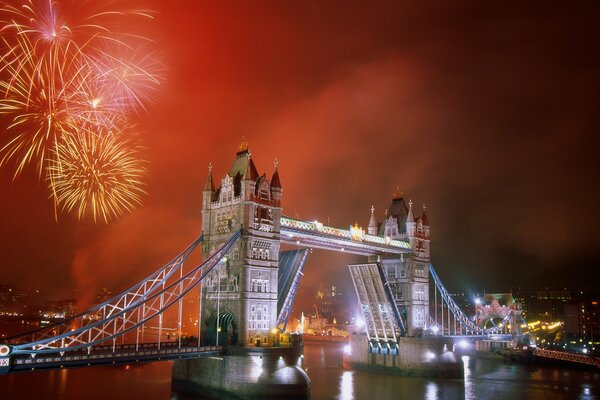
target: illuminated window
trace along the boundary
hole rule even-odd
[[[406,270],[407,268],[406,266],[402,266],[401,269],[400,274],[400,278],[406,278],[407,274]]]
[[[415,285],[414,288],[414,299],[417,300],[424,300],[424,286],[422,285]]]
[[[388,279],[396,279],[396,266],[394,265],[390,265],[392,266],[388,266],[387,270],[388,274]]]
[[[251,281],[251,291],[256,292],[269,292],[269,282],[267,279],[263,279],[259,277],[260,278],[253,278]]]

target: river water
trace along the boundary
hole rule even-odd
[[[304,367],[311,378],[311,400],[332,399],[347,400],[434,399],[541,399],[600,399],[600,371],[572,370],[554,367],[508,364],[498,360],[465,357],[465,380],[446,380],[403,377],[342,369],[343,346],[338,344],[305,344]],[[73,400],[85,399],[96,400],[118,399],[137,400],[191,400],[204,398],[170,392],[171,362],[160,362],[127,366],[84,368],[14,374],[0,377],[0,400],[37,400],[50,399]]]

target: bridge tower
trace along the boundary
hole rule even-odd
[[[215,189],[210,165],[206,184],[203,191],[202,213],[203,253],[210,254],[230,237],[235,230],[243,228],[242,237],[230,251],[226,260],[211,272],[204,281],[202,287],[202,334],[206,342],[215,344],[217,332],[217,309],[219,316],[219,343],[226,343],[244,345],[258,343],[271,344],[270,331],[277,326],[278,264],[279,258],[281,203],[282,190],[276,160],[274,171],[270,181],[265,174],[259,175],[246,142],[242,140],[232,166],[221,182],[221,186]]]
[[[425,207],[420,217],[415,217],[411,200],[407,205],[401,192],[397,190],[388,209],[383,223],[379,224],[378,234],[386,238],[409,241],[412,251],[410,255],[380,257],[384,267],[390,287],[403,320],[405,322],[408,335],[413,336],[428,325],[429,317],[429,275],[430,253],[430,227]],[[369,226],[370,231],[374,225],[373,216]]]

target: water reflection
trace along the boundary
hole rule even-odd
[[[311,400],[349,399],[354,400],[429,399],[525,399],[532,400],[589,399],[600,398],[600,375],[599,371],[569,370],[547,366],[504,364],[502,360],[463,356],[465,380],[419,378],[344,369],[342,365],[343,346],[328,344],[306,344],[303,362],[311,379]],[[159,362],[120,367],[77,368],[59,371],[43,371],[10,375],[0,375],[0,399],[20,400],[43,399],[70,400],[97,400],[116,399],[139,400],[200,400],[210,398],[171,392],[171,362]],[[261,361],[259,356],[248,372],[256,377],[262,373]],[[284,381],[288,373],[283,368],[279,373]]]
[[[339,388],[340,392],[338,399],[341,400],[355,400],[354,394],[353,371],[344,371],[341,375]]]
[[[428,382],[426,388],[425,395],[425,399],[428,400],[437,400],[439,399],[438,394],[438,385],[434,382]]]
[[[66,369],[62,369],[64,370],[60,370],[60,381],[59,394],[61,398],[64,397],[65,391],[67,386],[68,372]]]
[[[470,356],[462,356],[461,359],[463,361],[464,371],[464,396],[465,400],[469,400],[474,399],[473,389],[472,372],[470,366]]]

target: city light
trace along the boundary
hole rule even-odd
[[[464,349],[466,349],[470,347],[470,345],[468,341],[466,340],[460,340],[458,343],[459,348]]]
[[[355,323],[357,328],[363,328],[365,326],[365,322],[363,318],[361,316],[357,316],[356,318],[355,316]]]

